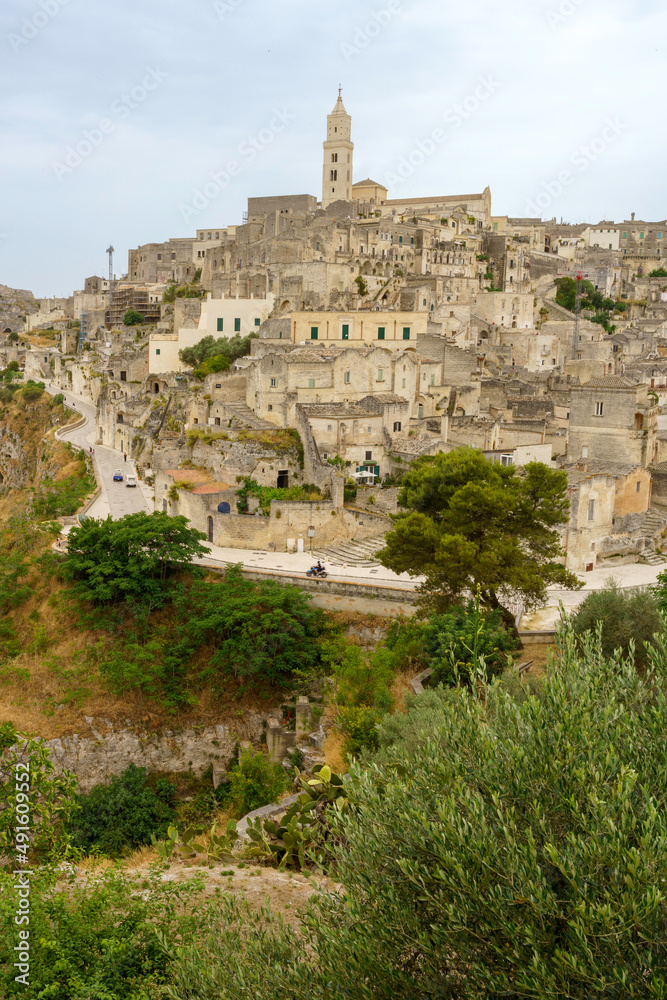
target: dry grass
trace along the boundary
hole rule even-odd
[[[528,673],[531,678],[539,678],[544,676],[546,670],[549,653],[557,654],[557,646],[554,644],[546,644],[528,643],[522,645],[521,661],[533,659],[533,664]]]

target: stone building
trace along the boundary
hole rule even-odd
[[[612,375],[592,379],[583,385],[571,387],[568,456],[573,459],[634,462],[645,467],[655,462],[657,454],[657,397],[652,394],[647,384],[628,376]]]
[[[324,346],[361,346],[371,344],[385,345],[393,347],[404,346],[408,342],[417,347],[420,338],[427,334],[428,316],[425,312],[291,312],[291,338],[293,343],[302,345],[315,340]]]

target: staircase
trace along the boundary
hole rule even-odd
[[[664,565],[666,561],[662,555],[654,550],[641,554],[640,558],[643,563],[653,566]]]
[[[253,429],[262,430],[264,429],[277,430],[277,425],[271,423],[258,416],[247,406],[245,402],[229,402],[225,404],[227,409],[231,413],[240,421]]]
[[[384,536],[378,536],[363,540],[352,540],[348,542],[341,542],[313,552],[314,556],[333,566],[355,566],[368,567],[381,565],[375,557],[377,552],[384,547],[385,541]]]

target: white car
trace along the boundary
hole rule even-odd
[[[137,487],[137,479],[135,475],[129,474],[126,478],[126,487]]]

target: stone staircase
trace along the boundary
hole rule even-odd
[[[247,425],[251,428],[261,430],[266,429],[277,430],[277,425],[271,423],[258,416],[249,408],[245,402],[229,402],[225,404],[227,409],[240,421]]]
[[[330,566],[352,566],[371,567],[380,565],[375,555],[384,546],[385,542],[384,536],[377,536],[372,538],[363,540],[352,540],[348,542],[341,542],[313,552],[313,556],[322,560]]]
[[[652,566],[664,565],[666,561],[664,556],[654,550],[643,553],[640,557],[642,562]]]

